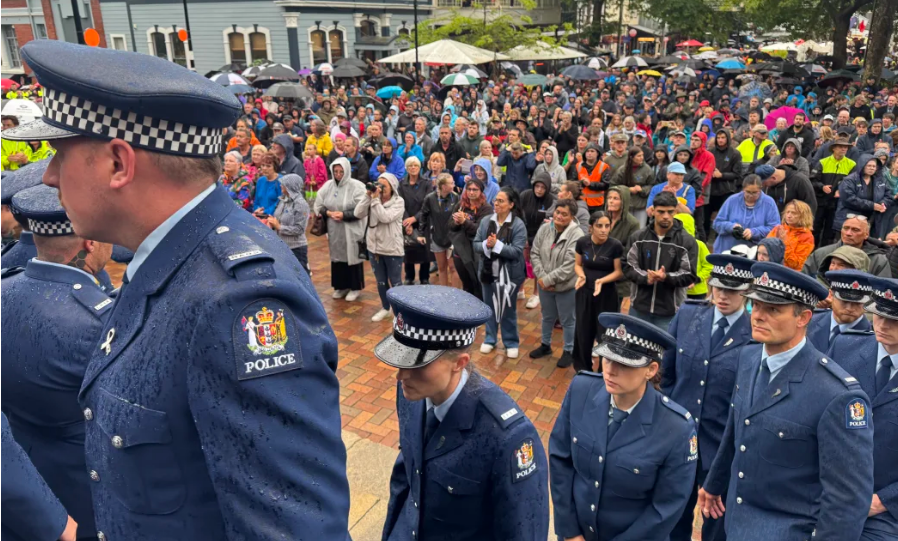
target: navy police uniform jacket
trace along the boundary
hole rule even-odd
[[[845,541],[858,539],[871,503],[873,483],[873,431],[867,395],[848,373],[807,342],[770,383],[764,395],[753,405],[751,399],[761,362],[762,344],[749,344],[742,349],[730,413],[720,448],[704,484],[704,489],[711,494],[721,494],[728,485],[725,520],[728,541],[756,541],[762,539],[785,541]]]
[[[649,384],[643,397],[611,440],[607,442],[610,397],[601,374],[582,371],[572,380],[550,438],[550,471],[555,531],[561,538],[582,536],[588,541],[665,541],[682,514],[694,487],[698,446],[694,423],[689,413]]]
[[[807,340],[817,349],[822,352],[829,354],[830,345],[832,310],[815,310],[811,321],[808,326],[807,335]],[[864,317],[853,327],[848,330],[864,331],[868,331],[872,330],[872,325],[868,319]]]
[[[401,384],[397,385],[397,411],[400,428],[400,452],[391,474],[389,503],[382,539],[386,541],[413,541],[419,539],[430,541],[477,541],[498,540],[507,541],[546,540],[549,523],[546,455],[538,434],[532,423],[509,396],[492,382],[474,371],[424,448],[423,438],[426,404],[424,400],[408,401],[402,393]]]
[[[873,492],[878,495],[887,512],[867,518],[862,539],[866,541],[884,541],[888,539],[898,539],[898,376],[892,378],[879,394],[875,393],[875,373],[878,361],[878,343],[873,332],[848,331],[835,339],[832,350],[832,357],[849,373],[856,378],[863,389],[872,399],[872,414],[876,422],[876,428],[873,435],[874,447],[874,473]]]
[[[85,475],[91,475],[97,527],[108,540],[221,540],[346,539],[349,502],[336,379],[337,343],[312,284],[285,244],[250,214],[235,206],[225,191],[217,187],[173,227],[121,289],[94,351],[79,397],[87,425]]]
[[[2,281],[2,341],[0,345],[2,369],[2,410],[7,416],[15,438],[49,486],[78,525],[81,533],[94,531],[94,513],[84,456],[85,422],[78,401],[78,395],[89,360],[113,302],[95,283],[93,277],[75,268],[47,263],[35,259],[28,262],[25,269],[6,270],[7,276]]]
[[[37,256],[36,247],[33,238],[33,234],[29,231],[22,231],[19,239],[10,243],[3,247],[0,257],[0,268],[24,267],[27,261]]]
[[[0,529],[0,536],[5,541],[51,541],[58,538],[66,526],[68,516],[65,509],[44,481],[26,454],[14,439],[5,415],[1,414],[2,420],[2,497],[3,520]]]
[[[707,304],[695,304],[687,302],[681,308],[669,326],[669,333],[677,339],[677,348],[667,350],[663,358],[661,373],[661,390],[675,402],[684,407],[690,412],[697,426],[699,455],[701,469],[698,473],[699,483],[703,480],[717,452],[728,418],[732,393],[741,349],[751,338],[750,318],[745,311],[731,327],[715,350],[711,352],[711,338],[714,320],[714,307]]]

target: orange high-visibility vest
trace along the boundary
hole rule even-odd
[[[604,173],[610,169],[609,165],[601,160],[598,161],[591,173],[586,168],[586,163],[584,159],[578,166],[578,178],[580,181],[587,180],[591,183],[596,182],[601,182]],[[582,197],[589,208],[600,208],[604,206],[605,198],[605,190],[599,191],[593,190],[588,187],[582,187]]]

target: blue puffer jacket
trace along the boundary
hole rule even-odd
[[[838,191],[839,195],[838,204],[833,225],[834,230],[839,231],[847,218],[848,214],[856,214],[863,215],[870,219],[871,231],[875,230],[878,220],[884,213],[874,212],[873,203],[882,203],[888,208],[894,203],[890,195],[890,189],[883,176],[880,162],[867,153],[860,158],[854,171],[845,177],[839,185]],[[863,170],[869,161],[875,161],[878,169],[871,180],[874,186],[872,199],[870,199],[868,186],[863,182]]]

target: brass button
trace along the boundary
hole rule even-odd
[[[90,408],[86,408],[83,410],[83,414],[86,421],[91,421],[93,418],[93,414],[91,409]]]
[[[116,435],[114,436],[113,436],[111,440],[112,444],[115,448],[122,448],[123,446],[123,440],[120,436]]]

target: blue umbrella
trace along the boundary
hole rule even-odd
[[[396,86],[388,86],[380,89],[376,92],[377,97],[384,99],[390,99],[394,97],[399,96],[403,91],[402,87]]]
[[[738,60],[733,58],[732,58],[721,61],[715,66],[720,69],[745,69],[745,64]]]

